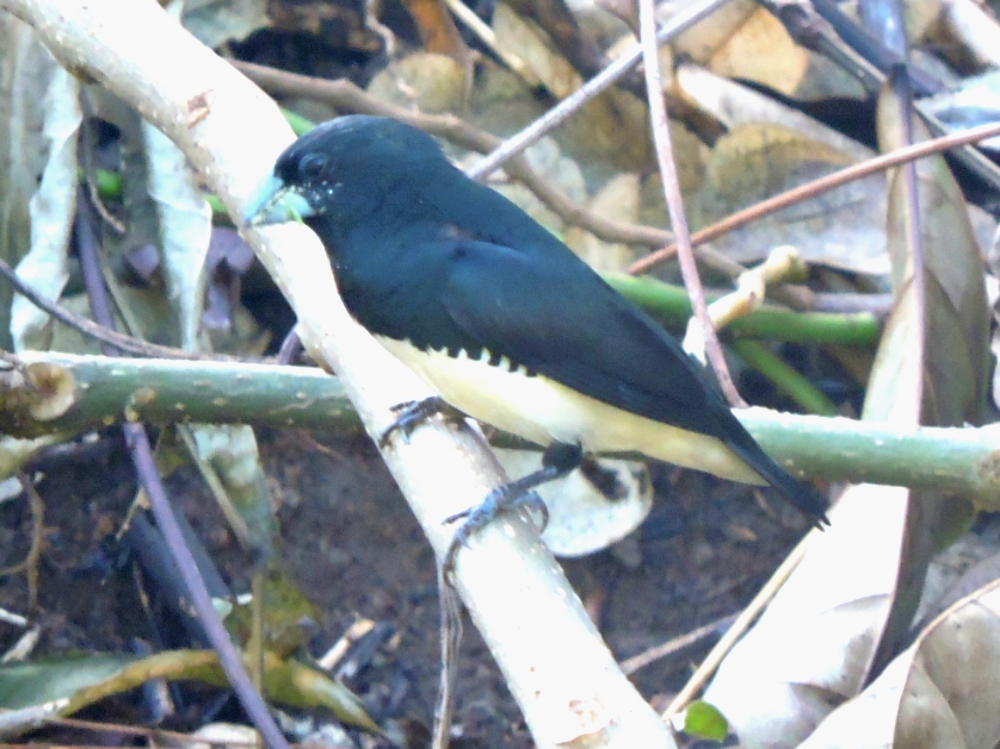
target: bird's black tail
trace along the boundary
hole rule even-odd
[[[748,464],[760,477],[766,481],[784,498],[810,519],[815,526],[821,529],[830,523],[826,515],[829,504],[829,500],[807,484],[793,477],[764,452],[748,432],[740,426],[740,434],[728,434],[725,439],[726,444],[734,453]]]

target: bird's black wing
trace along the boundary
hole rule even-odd
[[[697,365],[659,325],[609,286],[577,258],[563,254],[547,256],[545,250],[531,253],[493,244],[470,241],[453,243],[446,281],[440,289],[440,299],[450,317],[463,333],[492,352],[597,400],[645,417],[707,435],[723,437],[727,423],[734,417]]]

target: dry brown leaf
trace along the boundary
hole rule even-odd
[[[428,52],[417,52],[384,69],[373,78],[368,87],[368,93],[380,100],[408,108],[416,106],[422,113],[433,114],[460,110],[466,94],[466,75],[462,66],[449,56]]]
[[[622,273],[637,258],[635,249],[626,244],[605,242],[579,227],[571,227],[565,232],[564,241],[571,249],[594,269],[603,273]],[[640,180],[636,174],[624,173],[610,180],[589,203],[588,208],[596,215],[614,220],[635,223],[638,219],[640,200]]]
[[[630,93],[612,88],[587,104],[563,126],[560,137],[573,144],[576,151],[594,158],[608,161],[620,170],[629,171],[643,167],[649,161],[650,151],[645,104]],[[520,17],[503,3],[498,3],[494,12],[493,27],[498,47],[512,51],[520,57],[556,98],[563,99],[582,86],[582,79],[572,66],[556,49],[549,37],[535,24]]]
[[[909,649],[896,658],[870,687],[831,715],[800,748],[807,749],[827,747],[892,745],[895,749],[939,749],[973,748],[992,749],[1000,740],[1000,625],[1000,582],[994,582],[946,610],[928,626]]]
[[[761,259],[776,245],[794,245],[807,263],[818,263],[864,273],[879,274],[888,271],[884,233],[885,180],[879,175],[873,175],[762,218],[714,241],[716,247],[735,259],[745,262]],[[718,141],[708,156],[707,180],[703,190],[689,204],[692,224],[700,229],[758,201],[834,171],[853,162],[851,157],[825,143],[803,135],[783,125],[757,122],[738,126]]]

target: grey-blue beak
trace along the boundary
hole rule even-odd
[[[247,207],[244,218],[245,225],[250,227],[281,223],[294,220],[299,221],[316,213],[307,199],[294,187],[287,186],[282,180],[272,174],[259,185]]]

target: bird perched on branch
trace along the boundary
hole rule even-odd
[[[608,285],[558,239],[500,194],[471,180],[449,162],[431,136],[391,119],[354,115],[327,122],[300,138],[278,158],[272,174],[247,213],[250,226],[301,219],[317,233],[328,253],[345,307],[385,348],[424,379],[446,404],[464,414],[546,447],[542,470],[497,489],[482,506],[471,511],[455,536],[458,545],[505,506],[538,501],[531,489],[575,469],[588,454],[635,453],[750,484],[769,484],[817,525],[825,523],[826,499],[781,468],[759,446],[734,415],[703,370],[659,324]],[[436,404],[422,402],[403,408],[399,425],[407,432]]]

